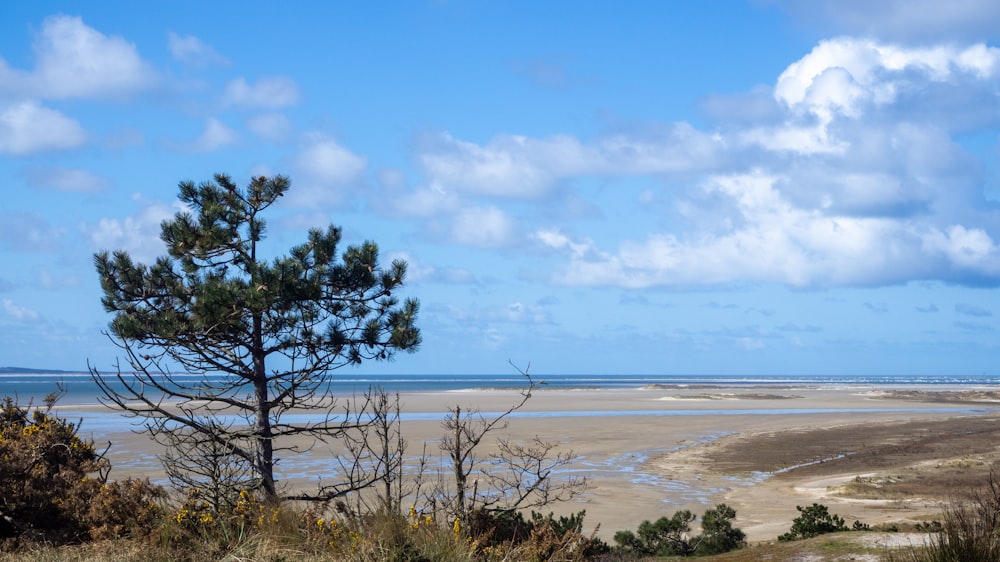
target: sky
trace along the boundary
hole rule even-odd
[[[38,2],[0,2],[0,366],[71,370],[110,369],[121,354],[110,340],[92,255],[100,250],[125,250],[146,264],[164,253],[158,225],[180,211],[176,185],[227,173],[243,186],[254,176],[282,174],[291,178],[291,191],[268,213],[267,252],[271,258],[304,241],[310,227],[342,226],[345,244],[376,241],[384,262],[405,258],[410,270],[402,296],[420,299],[423,343],[418,352],[349,368],[362,373],[468,374],[511,373],[511,363],[541,374],[910,375],[1000,375],[1000,177],[1000,5],[992,0],[626,2],[442,1],[376,2]]]

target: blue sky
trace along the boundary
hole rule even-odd
[[[106,370],[115,360],[91,255],[98,250],[125,249],[144,262],[162,254],[158,224],[180,210],[175,197],[179,180],[203,181],[222,171],[243,184],[253,175],[288,174],[294,186],[269,218],[268,249],[276,254],[303,240],[308,228],[338,224],[349,242],[376,240],[385,259],[405,258],[411,266],[405,295],[420,298],[424,344],[418,353],[358,368],[369,373],[508,373],[508,359],[539,373],[654,374],[997,374],[1000,265],[1000,4],[978,0],[788,1],[741,2],[169,2],[10,2],[0,5],[0,190],[0,365],[81,370],[90,362]]]

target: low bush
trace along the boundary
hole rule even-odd
[[[672,517],[663,517],[654,522],[643,521],[638,528],[636,533],[627,530],[617,532],[614,537],[618,552],[640,556],[665,556],[674,555],[681,556],[721,554],[745,546],[745,533],[740,529],[733,527],[732,521],[736,518],[736,511],[725,504],[720,504],[704,512],[702,519],[702,535],[690,537],[691,523],[696,520],[696,516],[688,510],[677,511]]]
[[[141,480],[108,483],[106,477],[111,465],[94,447],[93,443],[79,438],[78,425],[57,417],[51,411],[60,395],[54,393],[48,396],[41,407],[21,406],[8,396],[0,404],[0,539],[6,548],[19,543],[40,542],[63,544],[92,539],[115,538],[147,531],[160,517],[159,499],[164,495],[163,489]]]
[[[815,503],[807,507],[795,506],[800,513],[794,520],[789,532],[783,534],[778,537],[778,541],[790,541],[814,537],[823,534],[845,531],[849,530],[843,518],[835,514],[831,514],[827,506]]]

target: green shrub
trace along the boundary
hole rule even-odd
[[[708,510],[703,514],[701,523],[702,533],[697,542],[696,554],[705,555],[720,554],[741,548],[746,545],[746,535],[741,529],[733,527],[733,521],[736,516],[735,510],[725,504],[719,504],[715,507]]]
[[[736,515],[735,510],[725,504],[719,504],[705,512],[702,518],[702,535],[690,538],[691,524],[697,517],[688,510],[679,511],[669,518],[663,517],[654,522],[642,521],[636,533],[627,530],[617,532],[614,537],[618,550],[625,553],[641,556],[662,556],[677,555],[681,556],[717,554],[737,549],[745,545],[745,533],[731,524]]]
[[[801,514],[794,519],[790,531],[777,537],[779,541],[790,541],[813,537],[823,534],[849,530],[843,518],[834,514],[829,513],[827,506],[815,503],[808,507],[796,506],[796,508]]]

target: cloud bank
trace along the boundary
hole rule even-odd
[[[478,145],[444,133],[423,137],[415,154],[425,181],[406,194],[410,216],[450,217],[452,243],[477,247],[505,246],[530,240],[562,261],[550,280],[565,285],[636,288],[734,284],[748,282],[777,283],[796,287],[875,286],[930,280],[973,285],[1000,283],[1000,216],[996,203],[984,197],[984,171],[962,139],[963,133],[996,130],[1000,87],[1000,49],[981,44],[910,47],[853,36],[825,40],[778,75],[754,118],[729,119],[748,96],[712,96],[710,107],[719,120],[715,128],[701,130],[688,123],[665,124],[640,131],[608,132],[588,141],[565,134],[538,138],[507,134]],[[645,182],[640,202],[668,201],[659,230],[609,246],[602,233],[573,232],[565,224],[541,225],[519,237],[524,221],[505,201],[558,206],[566,187],[589,178]],[[653,210],[642,204],[632,211],[642,218]]]

